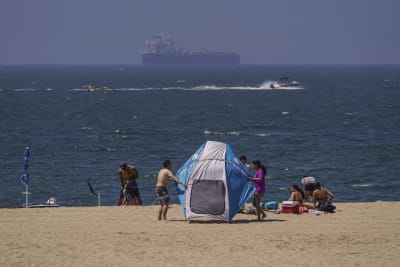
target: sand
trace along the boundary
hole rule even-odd
[[[169,222],[156,221],[157,206],[99,207],[70,207],[35,209],[0,209],[0,266],[208,266],[400,266],[400,202],[378,202],[373,203],[337,203],[337,213],[320,215],[304,214],[300,215],[268,213],[267,222],[257,222],[254,215],[237,214],[232,223],[200,219],[189,223],[184,221],[180,206],[173,205],[168,213]]]

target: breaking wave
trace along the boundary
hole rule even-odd
[[[371,184],[353,184],[352,187],[370,187],[373,185]]]
[[[237,131],[232,131],[224,132],[214,131],[206,130],[202,132],[206,135],[213,135],[226,136],[224,135],[231,136],[240,136],[241,134],[241,133]]]
[[[208,130],[204,130],[202,133],[207,136],[241,136],[245,135],[246,136],[264,137],[268,137],[271,135],[268,133],[254,133],[235,131],[220,131]]]

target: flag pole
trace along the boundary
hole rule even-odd
[[[21,193],[25,195],[25,208],[28,208],[28,203],[29,203],[28,199],[28,195],[32,193],[29,192],[29,186],[27,185],[25,185],[25,190],[26,188],[25,192],[23,192]]]
[[[29,165],[29,155],[30,157],[29,147],[26,147],[24,153],[24,173],[20,178],[21,181],[25,187],[26,191],[22,193],[25,194],[25,208],[28,208],[28,195],[30,194],[29,189],[29,175],[28,171]]]
[[[28,187],[30,186],[25,186],[26,190],[25,195],[25,201],[26,199],[25,204],[25,208],[29,207],[28,206],[28,196],[29,192]]]

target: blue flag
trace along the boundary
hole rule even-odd
[[[29,175],[28,171],[29,165],[29,158],[30,154],[29,149],[27,146],[24,152],[24,169],[25,173],[20,177],[21,182],[26,186],[29,186]]]
[[[29,174],[24,174],[22,175],[21,175],[20,179],[22,183],[26,186],[29,186]]]

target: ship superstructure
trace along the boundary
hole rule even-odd
[[[212,51],[203,50],[201,51],[192,51],[179,44],[170,37],[169,36],[158,34],[160,35],[155,35],[150,39],[146,41],[145,51],[142,55],[142,62],[146,65],[174,65],[178,64],[183,65],[236,65],[240,64],[240,54],[230,52]]]

